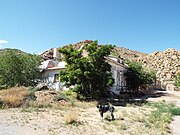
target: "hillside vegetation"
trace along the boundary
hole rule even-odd
[[[41,75],[38,66],[39,68],[40,62],[40,57],[36,55],[23,52],[17,49],[4,49],[0,50],[0,89],[3,88],[11,87],[16,86],[31,86],[36,84],[38,79],[42,76]]]

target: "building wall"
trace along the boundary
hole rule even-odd
[[[55,74],[59,74],[60,71],[58,70],[46,70],[43,75],[43,80],[47,83],[53,83],[55,80]]]
[[[112,91],[117,94],[119,94],[121,90],[126,88],[126,82],[124,74],[127,70],[127,69],[122,66],[114,64],[115,63],[108,63],[112,66],[111,70],[112,68],[112,73],[114,80],[115,78],[115,82],[114,84],[110,89],[110,91]]]
[[[50,89],[54,89],[58,91],[59,90],[67,89],[63,86],[63,84],[58,80],[60,79],[56,79],[56,75],[59,75],[59,71],[60,73],[59,69],[55,70],[46,70],[44,73],[43,77],[43,81],[47,84]]]
[[[124,72],[125,73],[127,69],[125,67],[115,64],[111,62],[108,63],[112,66],[111,67],[113,77],[115,80],[115,82],[112,88],[110,88],[110,90],[117,94],[121,92],[119,91],[124,87],[126,86],[126,81],[124,76]],[[45,70],[43,77],[44,82],[48,84],[49,88],[52,88],[57,90],[61,90],[66,89],[67,91],[67,88],[63,86],[63,84],[58,81],[55,81],[55,76],[57,73],[58,75],[60,71],[59,69],[55,69],[53,70]]]

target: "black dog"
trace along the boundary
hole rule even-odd
[[[113,113],[115,109],[113,106],[107,105],[97,105],[97,107],[99,110],[101,116],[103,119],[103,113],[108,112],[106,111],[110,111],[112,119],[112,120],[116,120],[114,118],[114,114]]]

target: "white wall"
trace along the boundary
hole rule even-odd
[[[55,78],[54,79],[55,74],[59,74],[60,71],[58,70],[46,70],[43,76],[43,77],[45,80],[45,82],[49,83],[53,83]]]
[[[60,70],[58,69],[56,70],[46,70],[43,76],[44,83],[45,82],[48,86],[49,88],[57,90],[61,90],[64,89],[64,88],[61,82],[57,81],[58,82],[54,82],[55,80],[55,74],[59,74]]]
[[[115,84],[114,82],[113,88],[112,86],[110,90],[117,94],[119,94],[119,88],[118,90],[119,86],[126,86],[126,82],[124,74],[127,70],[127,69],[122,66],[114,64],[115,63],[110,63],[109,61],[109,65],[110,64],[112,68],[111,67],[113,77],[115,80]],[[121,76],[120,74],[121,71]]]

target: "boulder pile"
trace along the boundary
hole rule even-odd
[[[58,94],[54,91],[37,91],[36,93],[35,91],[36,100],[41,103],[50,103],[48,104],[53,103],[54,103],[54,96]]]
[[[165,85],[166,85],[168,81],[172,81],[175,75],[179,73],[180,73],[180,51],[177,50],[172,48],[170,48],[162,52],[155,52],[144,57],[139,57],[137,61],[141,62],[145,66],[156,71],[156,75],[158,80],[160,81]]]

